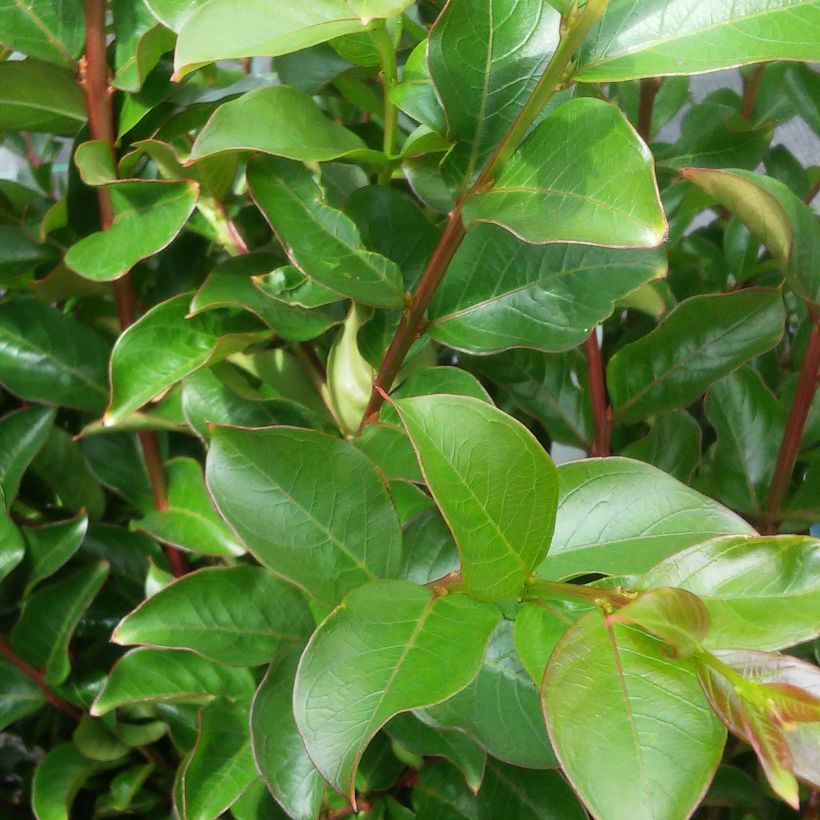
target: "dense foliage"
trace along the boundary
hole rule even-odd
[[[54,820],[130,814],[148,818],[406,818],[663,820],[815,816],[820,807],[820,541],[806,534],[820,518],[820,238],[811,205],[819,176],[774,139],[777,125],[799,117],[820,135],[818,76],[806,62],[820,59],[820,2],[812,0],[114,0],[0,1],[0,130],[23,167],[18,181],[0,180],[0,730],[0,814]],[[694,102],[688,75],[740,66],[742,94],[724,88]]]

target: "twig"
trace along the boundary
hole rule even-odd
[[[741,114],[744,119],[750,120],[752,116],[757,93],[765,66],[762,62],[752,72],[749,76],[744,79],[743,88],[743,95],[741,107]]]
[[[596,328],[584,344],[587,359],[588,381],[595,425],[595,435],[588,455],[598,457],[609,456],[611,451],[611,412],[607,401],[602,354],[598,341]]]

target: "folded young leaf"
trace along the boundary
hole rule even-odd
[[[438,597],[430,590],[403,581],[382,581],[354,590],[313,635],[302,658],[296,678],[293,703],[296,721],[310,756],[328,782],[355,802],[355,772],[364,749],[379,729],[397,713],[427,706],[445,699],[467,686],[478,673],[487,640],[500,615],[496,608],[457,593]]]
[[[820,26],[813,0],[754,0],[740,4],[712,0],[692,6],[690,0],[660,0],[654,4],[638,0],[612,0],[598,25],[594,28],[581,51],[575,78],[584,82],[605,82],[657,76],[706,72],[769,60],[799,60],[814,61],[820,59]]]
[[[666,235],[667,223],[660,202],[651,154],[617,107],[594,98],[579,98],[563,104],[550,113],[529,135],[502,171],[491,189],[471,196],[463,207],[464,222],[467,229],[482,221],[497,224],[528,243],[576,242],[613,247],[654,247],[660,245]]]
[[[671,661],[663,643],[633,627],[616,624],[607,626],[602,612],[591,612],[571,627],[554,651],[544,677],[542,697],[549,732],[563,770],[593,816],[617,820],[688,816],[701,800],[721,759],[726,733],[702,692],[692,660]]]
[[[416,450],[427,484],[453,533],[461,556],[464,588],[476,597],[491,600],[516,596],[531,573],[546,555],[554,526],[558,487],[555,466],[536,439],[521,423],[492,406],[475,398],[437,395],[400,399],[395,404]]]

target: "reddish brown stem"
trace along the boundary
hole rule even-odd
[[[648,142],[651,136],[651,125],[655,99],[662,83],[661,78],[650,78],[640,80],[640,96],[639,101],[638,124],[637,129],[639,134],[645,142]]]
[[[47,700],[57,709],[78,722],[82,716],[81,711],[54,693],[46,683],[43,674],[17,654],[8,642],[5,636],[0,635],[0,654],[35,683],[43,692]]]
[[[605,385],[603,361],[601,351],[597,337],[597,330],[593,332],[584,344],[588,367],[588,381],[595,425],[595,436],[588,455],[599,457],[609,456],[611,451],[611,415],[608,405]]]
[[[776,533],[779,528],[782,505],[790,482],[807,418],[817,386],[820,369],[820,318],[815,317],[813,323],[799,379],[767,499],[764,522],[761,528],[768,534]]]
[[[743,95],[741,109],[741,114],[744,119],[750,120],[752,116],[758,90],[764,69],[766,64],[760,64],[745,78],[743,86]]]

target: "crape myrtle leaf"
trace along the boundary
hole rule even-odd
[[[77,794],[89,778],[104,766],[87,758],[71,743],[62,743],[51,748],[36,769],[32,784],[32,808],[37,820],[69,820],[73,802]]]
[[[393,718],[385,727],[385,732],[405,749],[415,755],[442,757],[454,764],[463,775],[468,786],[473,792],[477,792],[484,778],[487,755],[483,748],[461,731],[437,729],[424,723],[410,713],[402,713]]]
[[[525,244],[501,228],[487,224],[471,231],[460,246],[431,305],[429,331],[436,340],[460,350],[480,354],[493,353],[515,347],[526,347],[547,351],[563,351],[576,347],[587,338],[595,326],[611,315],[615,302],[650,280],[663,276],[666,270],[665,255],[659,251],[603,249],[585,245],[555,245],[540,247]]]
[[[21,533],[3,506],[0,510],[0,583],[16,567],[20,564],[25,555],[25,544]]]
[[[403,480],[421,483],[423,480],[413,448],[403,428],[396,424],[387,424],[379,422],[372,422],[366,426],[360,435],[354,439],[355,443],[381,470],[389,481]]]
[[[148,74],[156,66],[163,54],[173,49],[176,39],[173,33],[163,26],[157,24],[157,20],[145,3],[135,3],[130,0],[112,0],[115,43],[113,88],[132,93],[139,92]]]
[[[641,339],[626,345],[616,352],[607,366],[607,382],[616,419],[625,423],[633,423],[664,411],[687,406],[697,400],[713,382],[775,346],[782,337],[785,319],[782,296],[777,289],[751,288],[734,293],[696,296],[685,300],[666,317],[656,329]]]
[[[666,586],[652,588],[641,594],[633,601],[622,608],[608,618],[608,623],[619,622],[634,624],[670,645],[676,658],[687,658],[700,651],[704,640],[709,633],[711,624],[709,612],[702,601],[695,595],[685,590]]]
[[[687,0],[659,0],[653,3],[645,3],[638,0],[613,0],[581,49],[574,78],[583,82],[605,82],[666,75],[701,73],[769,60],[798,60],[815,61],[820,59],[820,25],[815,4],[810,0],[754,0],[741,4],[712,1],[694,6]]]
[[[119,812],[127,811],[143,786],[155,769],[154,764],[148,763],[141,766],[135,766],[118,773],[111,781],[109,794],[97,805]]]
[[[531,572],[545,557],[554,525],[558,487],[555,466],[536,439],[521,423],[485,402],[471,397],[430,395],[401,399],[395,404],[416,450],[427,484],[455,537],[461,557],[464,586],[475,597],[493,600],[517,595]],[[496,491],[499,486],[505,486],[503,494]]]
[[[263,780],[258,777],[232,805],[230,810],[231,816],[236,820],[287,820],[288,817],[275,802]]]
[[[111,373],[112,397],[104,418],[106,425],[115,425],[181,379],[202,367],[245,347],[252,341],[262,339],[270,331],[263,331],[257,319],[246,314],[212,311],[191,317],[187,316],[190,294],[184,293],[156,305],[125,331],[118,339],[111,356]],[[153,362],[151,369],[143,367],[146,360]]]
[[[355,223],[343,213],[325,202],[323,191],[307,168],[295,162],[271,157],[258,156],[251,159],[248,169],[248,180],[253,199],[287,250],[292,262],[309,277],[340,294],[377,307],[397,307],[403,305],[403,282],[397,264],[379,254],[365,249]]]
[[[465,181],[468,185],[476,172],[480,171],[525,104],[557,45],[560,32],[560,14],[540,0],[520,0],[511,4],[502,0],[452,0],[446,6],[430,32],[427,53],[430,75],[445,112],[448,138],[462,143],[462,150],[470,153],[466,165]]]
[[[622,449],[622,455],[652,464],[680,481],[688,483],[700,461],[702,432],[700,426],[690,414],[682,410],[677,410],[656,417],[649,433],[643,438]]]
[[[239,556],[247,550],[216,512],[208,495],[200,464],[192,458],[176,458],[167,462],[168,506],[162,510],[156,509],[149,512],[142,518],[131,523],[132,527],[143,531],[160,541],[197,554],[220,556]]]
[[[155,505],[139,439],[135,433],[119,433],[115,432],[83,438],[81,443],[83,451],[93,475],[104,485],[123,497],[137,509],[145,513],[154,509]]]
[[[72,136],[86,122],[86,114],[82,91],[70,71],[52,64],[32,59],[22,60],[8,60],[0,63],[0,129],[16,131],[25,130]]]
[[[95,331],[55,309],[32,299],[15,299],[0,304],[0,382],[11,392],[25,400],[60,405],[92,413],[100,413],[108,397],[106,370],[110,347]]]
[[[390,99],[400,110],[438,134],[444,134],[447,128],[447,123],[444,111],[431,78],[427,58],[428,40],[425,39],[418,44],[409,55],[403,67],[401,80],[390,92]]]
[[[809,537],[784,535],[763,537],[741,536],[718,538],[698,544],[669,557],[647,572],[638,582],[641,589],[649,589],[659,586],[675,586],[698,595],[711,615],[712,628],[704,643],[707,648],[781,649],[816,637],[820,631],[820,541]]]
[[[550,579],[568,578],[593,573],[616,575],[645,572],[661,560],[689,546],[719,535],[755,533],[741,517],[650,465],[624,458],[578,460],[558,467],[560,491],[555,531],[549,554],[538,569],[539,577]]]
[[[137,263],[154,255],[169,245],[180,232],[195,208],[199,193],[198,185],[191,181],[129,180],[110,184],[107,189],[111,195],[115,213],[112,226],[82,239],[70,248],[65,258],[66,265],[82,276],[95,281],[113,281],[127,274]]]
[[[0,487],[5,508],[9,508],[17,496],[23,475],[46,441],[54,422],[56,412],[53,408],[33,406],[14,411],[0,418]]]
[[[184,762],[179,777],[183,811],[181,815],[190,820],[210,820],[221,815],[245,790],[258,777],[250,745],[248,704],[216,699],[201,709],[198,719],[199,732],[195,746]]]
[[[354,799],[355,772],[364,749],[382,725],[399,712],[431,705],[448,697],[468,685],[479,671],[486,642],[500,615],[494,607],[457,593],[438,597],[430,590],[402,581],[380,581],[354,590],[314,633],[302,657],[296,677],[293,702],[296,721],[308,751],[317,768],[334,788]]]
[[[11,724],[28,716],[36,713],[47,703],[43,690],[25,674],[7,660],[0,658],[0,730],[4,729]]]
[[[57,4],[50,0],[27,0],[21,3],[16,0],[7,0],[0,7],[0,44],[11,50],[71,68],[80,54],[85,40],[85,30],[82,0],[70,0]]]
[[[459,555],[453,536],[437,508],[431,508],[420,512],[412,517],[404,526],[403,551],[403,560],[399,576],[409,581],[422,585],[442,578],[459,570]]]
[[[420,716],[434,725],[463,731],[487,750],[492,757],[514,765],[537,769],[555,767],[556,759],[548,738],[539,701],[539,690],[524,667],[515,650],[513,639],[514,623],[503,619],[495,630],[487,647],[482,666],[477,676],[466,688],[442,703],[420,712]]]
[[[43,580],[51,576],[75,554],[84,538],[88,527],[88,516],[82,513],[69,520],[32,527],[27,527],[20,529],[26,545],[27,561],[25,567],[28,571],[25,592],[26,594]]]
[[[779,262],[789,285],[803,300],[815,305],[820,302],[820,230],[813,210],[781,182],[766,176],[738,169],[712,170],[686,168],[681,172],[685,178],[701,188],[745,223]]]
[[[309,94],[287,85],[263,87],[242,95],[236,99],[222,104],[214,113],[199,133],[191,150],[190,162],[194,162],[207,156],[226,151],[256,151],[279,157],[306,162],[322,162],[342,158],[380,163],[384,160],[381,152],[369,149],[361,138],[325,115]]]
[[[416,812],[415,817],[426,818],[440,818],[444,820],[458,819],[478,820],[477,797],[464,782],[456,767],[445,761],[439,761],[434,765],[426,765],[420,771],[412,792],[412,805]]]
[[[547,667],[542,688],[543,705],[550,736],[565,774],[592,814],[610,820],[688,816],[701,800],[719,763],[727,733],[705,699],[691,660],[671,661],[665,644],[633,627],[619,624],[606,625],[603,612],[590,612],[573,625],[558,644]]]
[[[256,693],[251,712],[251,732],[254,756],[258,768],[270,792],[291,818],[298,820],[315,820],[318,816],[327,786],[309,757],[293,716],[293,686],[303,644],[282,646]]]
[[[268,273],[252,276],[254,286],[268,296],[287,305],[309,309],[324,307],[338,302],[340,298],[338,293],[327,288],[310,279],[301,271],[293,265],[285,265]]]
[[[501,172],[491,190],[471,196],[463,207],[464,224],[468,229],[479,222],[494,222],[528,243],[576,242],[615,247],[656,247],[664,240],[667,227],[654,175],[652,156],[617,106],[592,98],[578,98],[565,103],[554,110],[532,131]]]
[[[246,701],[252,695],[255,685],[253,676],[248,668],[237,668],[216,664],[192,652],[179,650],[142,647],[130,651],[115,664],[104,686],[91,707],[91,715],[101,716],[120,706],[149,703],[207,703],[217,696]]]
[[[365,31],[365,27],[346,0],[312,0],[309,4],[297,5],[282,3],[273,8],[267,0],[211,0],[198,8],[186,18],[181,28],[175,54],[175,75],[177,79],[204,64],[226,59],[259,56],[276,56],[298,51],[346,34]]]
[[[102,762],[121,761],[130,751],[128,746],[119,740],[113,730],[108,727],[102,720],[83,715],[79,725],[75,730],[72,736],[72,741],[82,754],[92,760]]]
[[[219,510],[263,565],[310,593],[326,605],[334,606],[351,589],[381,577],[396,576],[401,556],[401,531],[383,480],[372,463],[351,443],[313,431],[286,427],[257,430],[214,427],[207,462],[206,481]]]
[[[32,593],[24,604],[19,620],[10,633],[11,644],[20,654],[36,667],[44,669],[44,680],[50,685],[63,684],[71,670],[68,654],[69,642],[83,614],[99,591],[108,575],[109,567],[107,562],[101,561],[75,570],[70,574]]]
[[[112,640],[122,645],[142,644],[192,650],[213,661],[236,666],[252,666],[269,663],[279,645],[298,641],[312,630],[314,623],[306,602],[299,592],[261,567],[249,565],[203,569],[179,579],[156,594],[123,619],[114,631]]]
[[[32,273],[36,267],[42,263],[56,261],[53,249],[48,246],[34,241],[25,230],[19,227],[11,225],[0,225],[0,283],[4,286],[14,286],[20,277]]]
[[[764,507],[786,425],[787,411],[770,391],[757,371],[750,367],[743,367],[714,384],[707,394],[704,407],[707,417],[717,434],[717,444],[713,454],[710,473],[712,490],[715,497],[732,508],[751,515],[759,516]]]
[[[359,16],[363,24],[369,24],[373,19],[380,18],[388,18],[398,15],[407,8],[414,4],[414,0],[347,0],[349,6],[352,11]]]
[[[208,0],[144,0],[146,5],[161,23],[176,33],[180,31],[185,22],[199,7],[205,4]]]

